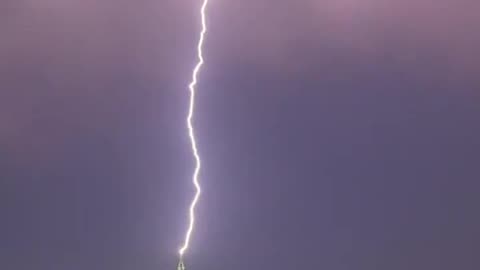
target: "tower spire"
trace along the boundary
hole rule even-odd
[[[185,270],[185,266],[183,262],[183,258],[181,257],[180,256],[179,262],[177,266],[177,270]]]

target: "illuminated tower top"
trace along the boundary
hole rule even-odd
[[[180,258],[177,268],[177,270],[185,270],[185,266],[183,262],[183,260],[184,259]]]

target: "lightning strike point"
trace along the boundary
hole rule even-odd
[[[181,256],[179,262],[177,266],[177,270],[185,270],[185,265],[184,265],[182,257]]]

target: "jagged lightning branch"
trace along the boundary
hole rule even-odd
[[[195,169],[192,177],[193,183],[196,189],[196,192],[189,209],[189,225],[185,237],[184,244],[179,250],[180,257],[182,257],[184,253],[188,248],[195,221],[195,208],[201,193],[201,189],[198,178],[201,167],[201,160],[198,152],[193,125],[192,122],[194,114],[195,98],[195,87],[197,83],[197,75],[204,62],[202,49],[205,35],[207,31],[206,20],[206,9],[208,4],[208,0],[204,0],[200,11],[202,28],[197,48],[198,60],[192,74],[192,79],[189,85],[190,95],[190,99],[187,120],[188,133],[190,140],[193,154],[195,161]]]

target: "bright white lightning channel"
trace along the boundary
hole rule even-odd
[[[193,173],[192,180],[196,190],[196,192],[189,209],[189,224],[183,245],[179,250],[181,258],[187,249],[188,249],[191,236],[195,222],[195,208],[201,193],[201,189],[199,181],[199,175],[201,167],[201,161],[197,146],[194,128],[192,122],[194,116],[195,98],[197,80],[197,76],[204,62],[202,48],[203,48],[204,38],[207,31],[206,20],[206,9],[208,4],[208,0],[204,0],[200,10],[202,28],[197,47],[197,53],[198,61],[192,73],[192,79],[189,85],[190,99],[187,120],[188,133],[190,140],[193,154],[195,161],[195,168]]]

